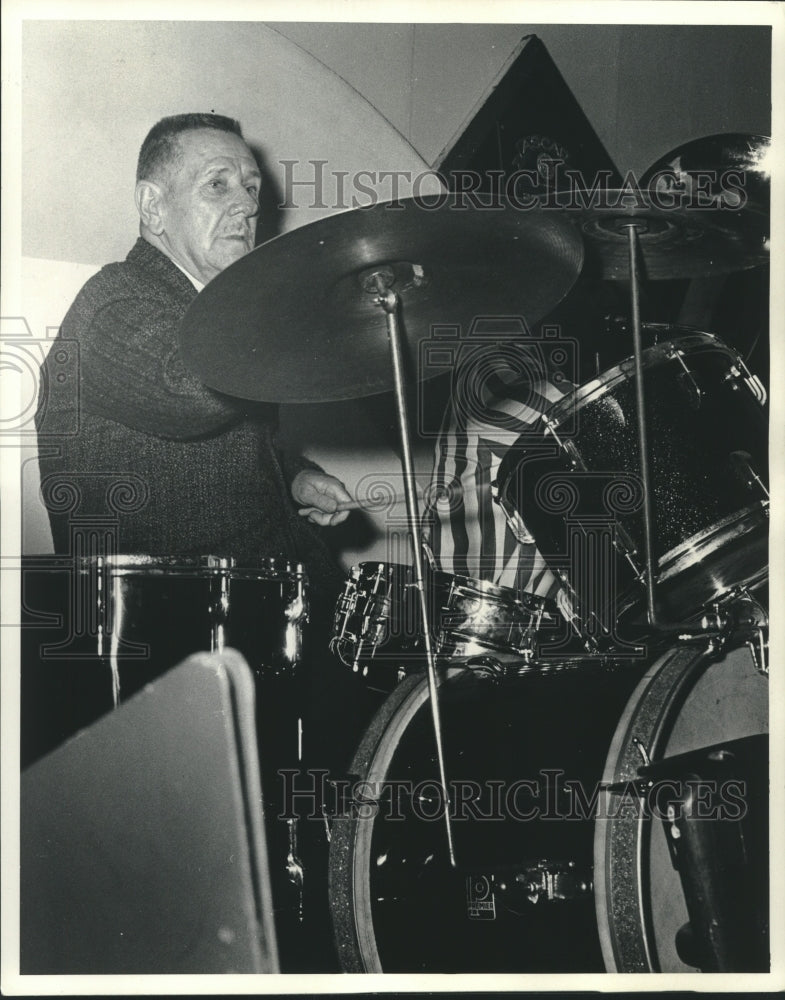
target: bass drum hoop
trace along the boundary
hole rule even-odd
[[[594,842],[595,906],[603,959],[608,973],[661,972],[652,921],[648,864],[650,852],[647,835],[650,828],[642,809],[638,816],[596,821]],[[635,689],[621,717],[612,741],[602,779],[602,786],[638,781],[638,768],[644,763],[638,747],[642,741],[652,763],[658,759],[678,721],[679,713],[693,689],[711,666],[723,660],[710,652],[687,647],[676,647],[657,659]],[[604,789],[600,797],[607,816],[610,811],[611,793]],[[744,646],[728,650],[726,656],[750,655]]]
[[[342,971],[349,973],[383,973],[374,933],[369,879],[363,876],[370,870],[371,846],[374,827],[374,820],[344,816],[334,820],[331,836],[328,871],[328,892],[336,943]],[[365,734],[349,767],[349,773],[368,775],[364,780],[370,783],[384,780],[402,735],[429,696],[428,677],[412,675],[401,682],[386,699]],[[450,679],[467,672],[468,668],[448,668],[439,679],[440,686]]]

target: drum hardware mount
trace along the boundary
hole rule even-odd
[[[755,631],[754,636],[747,640],[747,645],[753,660],[756,670],[761,674],[768,677],[769,673],[769,651],[767,630],[762,627],[758,627]]]
[[[725,375],[724,380],[731,382],[732,388],[737,392],[739,388],[738,383],[742,378],[752,393],[756,398],[761,406],[765,406],[767,401],[767,392],[762,382],[758,376],[751,373],[742,358],[739,358],[737,363],[731,366],[729,372]]]
[[[751,456],[746,452],[739,450],[732,452],[729,456],[734,472],[750,491],[760,490],[764,498],[763,503],[765,513],[769,515],[770,492],[753,468]]]
[[[526,894],[526,898],[533,904],[540,902],[563,902],[584,898],[593,894],[593,870],[580,870],[574,861],[556,861],[542,860],[515,874],[515,883]],[[506,888],[506,883],[501,883],[500,888]]]
[[[755,668],[762,676],[769,676],[768,614],[762,605],[744,588],[735,588],[723,599],[728,611],[719,613],[724,613],[729,620],[730,635],[744,640],[751,654]]]
[[[530,905],[563,903],[587,898],[593,896],[593,871],[591,867],[585,870],[579,869],[574,861],[562,861],[538,860],[513,873],[497,874],[466,874],[466,893],[467,915],[470,920],[497,920],[497,898],[504,896],[505,902],[512,913],[511,905],[522,896]]]
[[[591,867],[579,868],[575,861],[542,859],[528,864],[513,872],[498,874],[470,874],[466,876],[467,914],[470,919],[496,919],[496,899],[504,893],[506,903],[511,904],[522,896],[530,905],[564,903],[587,898],[593,896],[593,871]]]
[[[755,668],[762,675],[769,676],[768,637],[768,616],[762,605],[744,587],[737,587],[711,604],[711,608],[704,613],[696,627],[688,631],[679,631],[677,641],[687,644],[694,642],[707,641],[707,655],[720,656],[733,640],[741,639],[747,646],[751,654]]]
[[[491,655],[474,656],[466,661],[466,665],[476,676],[489,683],[500,684],[513,673],[513,668],[508,664],[503,663],[497,658]],[[533,654],[531,650],[527,650],[522,653],[526,669],[530,666]]]
[[[310,611],[305,586],[305,575],[303,565],[298,563],[295,570],[295,588],[283,613],[287,623],[283,650],[286,661],[296,668],[302,654],[301,646],[302,636],[301,629],[310,622]],[[281,675],[284,671],[280,669],[273,672]],[[287,563],[287,571],[291,565]]]

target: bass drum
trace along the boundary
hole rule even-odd
[[[457,868],[449,861],[426,678],[408,676],[385,701],[365,735],[348,770],[354,782],[333,825],[329,861],[330,904],[338,953],[343,971],[399,973],[600,972],[604,968],[592,897],[593,810],[599,793],[598,784],[618,719],[646,666],[641,663],[612,664],[574,660],[548,670],[534,669],[496,681],[465,668],[451,667],[439,685],[444,747]]]
[[[767,786],[768,678],[756,669],[749,648],[740,646],[713,660],[687,647],[673,648],[660,657],[643,677],[619,721],[605,767],[602,785],[622,789],[637,779],[644,752],[663,776],[673,772],[666,762],[680,755],[696,756],[691,752],[720,745],[754,746],[753,765],[744,775],[744,851],[751,863],[743,877],[733,879],[751,889],[754,904],[746,915],[738,904],[733,907],[731,935],[739,963],[732,971],[768,971],[767,934],[768,899]],[[614,972],[695,972],[699,965],[686,962],[676,949],[677,934],[690,921],[680,876],[671,859],[660,809],[619,808],[618,793],[605,788],[600,801],[601,809],[595,827],[594,869],[597,917],[606,968]],[[738,788],[729,784],[726,808],[738,806]]]

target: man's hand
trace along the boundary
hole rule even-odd
[[[296,503],[301,506],[299,514],[314,523],[324,526],[333,526],[345,521],[349,514],[349,509],[338,510],[339,504],[351,503],[351,497],[341,482],[336,478],[316,470],[306,469],[299,471],[292,482],[291,493]]]

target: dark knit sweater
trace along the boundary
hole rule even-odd
[[[86,283],[67,314],[43,369],[37,421],[43,498],[48,508],[56,553],[72,554],[72,528],[105,527],[118,534],[117,551],[186,556],[213,554],[232,556],[244,563],[275,557],[305,562],[310,576],[333,587],[341,578],[317,533],[298,516],[288,488],[296,471],[310,463],[284,460],[275,447],[277,407],[244,402],[211,391],[183,368],[178,346],[179,323],[197,292],[184,273],[152,245],[140,238],[124,262],[108,265]],[[48,391],[58,349],[72,350],[78,344],[78,394]],[[78,410],[78,431],[73,433]]]

